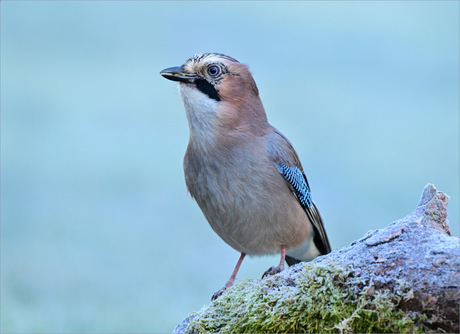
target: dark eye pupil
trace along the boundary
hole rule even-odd
[[[219,70],[217,66],[211,66],[210,68],[209,66],[208,73],[212,76],[214,76],[218,74],[219,72]]]

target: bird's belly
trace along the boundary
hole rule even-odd
[[[238,251],[251,255],[277,253],[283,245],[290,249],[298,247],[307,239],[311,228],[306,214],[286,184],[277,179],[282,177],[275,167],[263,176],[258,173],[239,173],[231,169],[221,170],[217,173],[208,173],[202,169],[200,175],[186,176],[187,185],[192,195],[196,200],[212,228],[225,242]]]

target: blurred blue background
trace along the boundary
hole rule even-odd
[[[250,65],[270,121],[292,141],[303,163],[334,250],[345,246],[371,229],[381,228],[413,211],[424,186],[430,182],[451,196],[449,217],[454,235],[459,234],[459,2],[118,2],[17,2],[1,1],[1,333],[148,333],[169,332],[189,313],[208,303],[212,294],[224,284],[239,256],[210,229],[196,204],[186,193],[181,161],[188,141],[188,127],[176,84],[159,76],[160,69],[181,64],[195,53],[209,51],[222,52]],[[238,279],[259,278],[266,269],[279,261],[278,255],[244,260]]]

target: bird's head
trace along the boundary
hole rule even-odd
[[[249,89],[252,94],[258,97],[258,89],[247,66],[239,62],[233,58],[219,53],[205,53],[198,54],[190,58],[181,66],[167,68],[160,72],[162,76],[170,80],[182,83],[181,87],[187,87],[195,89],[203,94],[203,98],[209,98],[218,102],[227,100],[228,101],[234,98],[242,98]]]
[[[183,65],[162,70],[160,74],[167,79],[179,82],[181,95],[184,102],[191,128],[194,129],[197,125],[208,124],[214,127],[219,124],[227,128],[254,128],[254,126],[265,127],[266,117],[259,95],[257,86],[249,70],[248,66],[239,62],[233,58],[219,53],[202,53],[189,58]]]

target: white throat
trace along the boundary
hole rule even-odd
[[[214,133],[218,116],[217,107],[218,109],[218,102],[210,98],[191,85],[180,83],[180,92],[185,108],[190,130],[190,139],[196,145],[203,146],[202,149],[207,145],[212,144],[214,140]]]

